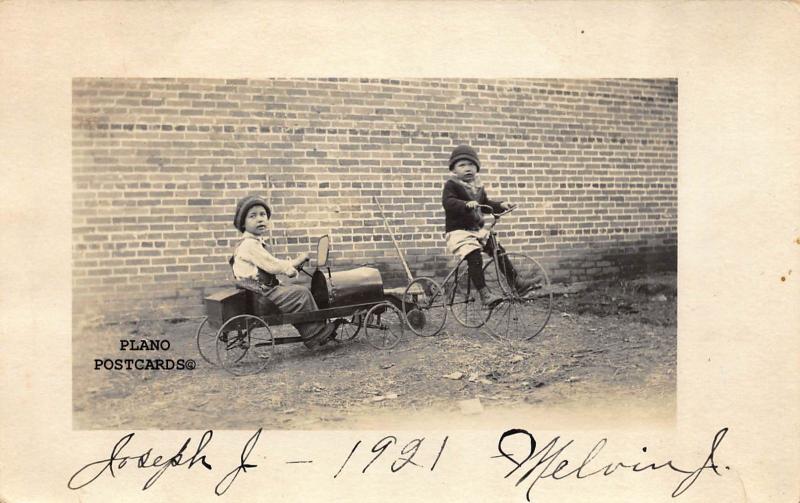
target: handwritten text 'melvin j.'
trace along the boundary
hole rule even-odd
[[[603,438],[596,443],[578,465],[565,458],[565,452],[572,444],[574,440],[563,440],[557,435],[537,451],[537,442],[534,435],[523,429],[509,429],[501,435],[497,447],[500,454],[492,457],[510,461],[514,466],[504,477],[508,478],[520,471],[515,487],[519,486],[527,480],[529,483],[525,498],[530,501],[533,488],[539,480],[550,479],[557,481],[572,477],[579,480],[599,475],[608,476],[619,470],[629,470],[635,473],[662,470],[675,472],[684,475],[670,496],[678,497],[690,488],[705,470],[711,470],[717,475],[721,475],[713,458],[729,428],[722,428],[715,435],[712,441],[710,451],[704,461],[698,468],[691,469],[676,467],[672,460],[657,463],[629,462],[616,461],[604,464],[593,461],[607,444],[607,439]],[[522,441],[525,454],[519,457],[509,453],[507,449],[509,443]],[[647,448],[643,446],[642,451],[647,453]]]

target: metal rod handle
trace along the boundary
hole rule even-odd
[[[414,279],[412,274],[403,254],[396,241],[393,232],[389,226],[381,205],[375,196],[373,196],[373,200],[378,207],[380,213],[386,228],[389,233],[392,242],[399,256],[409,281],[410,283]]]

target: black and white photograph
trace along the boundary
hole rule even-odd
[[[799,469],[800,231],[799,57],[798,10],[793,2],[565,1],[179,1],[10,1],[0,2],[0,163],[3,175],[0,305],[0,501],[160,502],[164,501],[501,502],[797,502]]]
[[[676,377],[677,227],[677,79],[380,79],[358,78],[250,79],[117,79],[97,77],[73,80],[73,419],[77,428],[249,428],[259,424],[273,429],[380,428],[436,422],[474,424],[514,408],[534,410],[559,406],[602,408],[614,403],[667,424],[674,419]]]

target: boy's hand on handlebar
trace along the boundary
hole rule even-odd
[[[504,202],[500,204],[500,207],[504,210],[508,211],[509,210],[515,209],[517,206],[516,204],[505,202]]]
[[[480,204],[476,201],[472,200],[467,202],[466,203],[466,207],[469,209],[474,209],[478,207],[479,205]]]

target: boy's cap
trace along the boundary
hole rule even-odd
[[[250,209],[255,206],[261,206],[265,207],[267,213],[268,219],[271,218],[271,210],[265,199],[256,195],[252,195],[240,199],[237,204],[234,219],[234,225],[240,232],[244,232],[246,216]]]
[[[449,169],[452,170],[457,162],[461,160],[468,160],[475,164],[477,171],[480,171],[480,163],[476,151],[468,145],[459,145],[452,151],[449,162]]]

